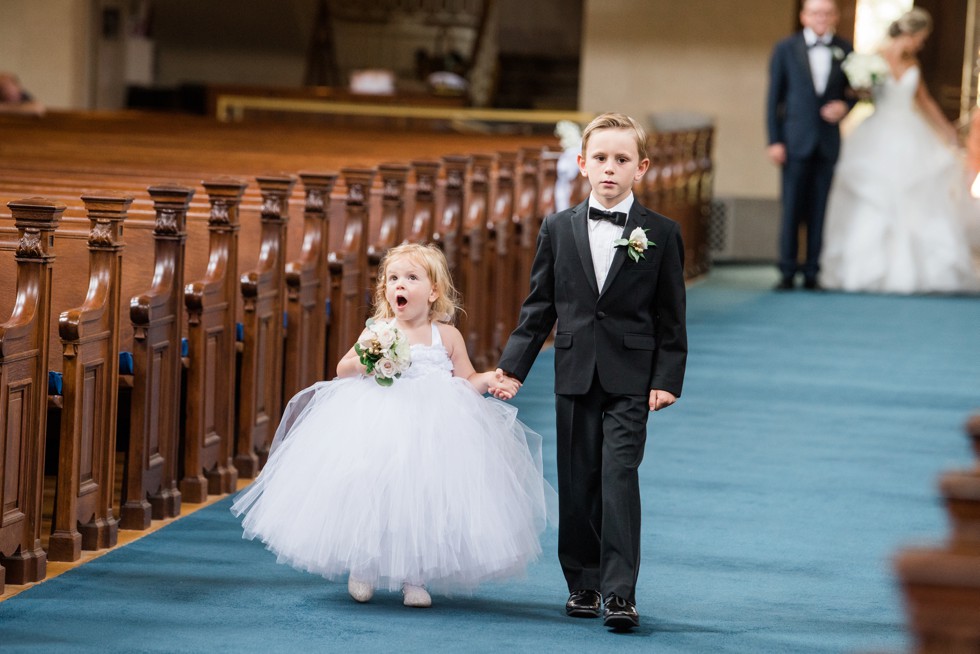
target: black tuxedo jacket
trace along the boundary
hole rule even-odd
[[[518,323],[501,356],[499,367],[523,381],[556,321],[555,352],[555,392],[559,394],[585,394],[590,389],[596,370],[603,389],[614,394],[647,395],[651,389],[665,390],[679,397],[681,393],[687,357],[686,300],[683,267],[684,252],[678,224],[634,201],[622,236],[627,237],[637,226],[646,229],[650,245],[638,263],[627,256],[625,247],[617,247],[603,290],[598,288],[590,249],[587,222],[588,200],[577,206],[549,216],[542,222],[531,272],[530,292],[522,307]]]
[[[825,158],[836,161],[840,148],[840,133],[838,125],[826,122],[819,116],[820,107],[831,100],[842,100],[853,106],[856,101],[841,67],[842,60],[853,50],[851,44],[835,35],[831,43],[831,67],[825,91],[819,96],[814,87],[807,47],[802,31],[775,44],[770,63],[770,82],[767,103],[767,123],[769,144],[782,143],[786,146],[787,157],[806,158],[818,151]]]

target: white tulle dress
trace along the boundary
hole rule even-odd
[[[243,517],[244,538],[262,540],[281,562],[335,580],[345,580],[349,574],[380,589],[398,590],[406,582],[447,594],[470,591],[484,581],[523,574],[527,564],[541,554],[539,536],[556,513],[556,494],[542,476],[540,436],[517,420],[515,407],[479,394],[466,380],[452,376],[452,363],[433,324],[431,345],[411,345],[412,367],[389,387],[381,387],[371,377],[346,378],[318,383],[297,394],[287,406],[267,463],[257,479],[236,498],[231,511]]]
[[[977,210],[969,194],[970,180],[958,152],[942,140],[915,107],[914,98],[920,79],[919,68],[911,66],[899,80],[891,77],[876,90],[874,112],[844,140],[829,198],[825,221],[820,281],[826,289],[891,293],[970,292],[978,290],[978,280],[967,235],[970,223],[976,221]]]

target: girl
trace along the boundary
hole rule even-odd
[[[539,535],[554,504],[555,493],[541,475],[540,437],[517,420],[515,408],[481,394],[488,392],[507,400],[516,392],[519,383],[495,372],[476,372],[469,360],[461,333],[449,324],[457,310],[457,298],[443,253],[431,245],[407,244],[391,249],[380,265],[375,296],[375,320],[399,329],[410,342],[411,366],[387,387],[375,382],[353,347],[337,365],[338,379],[315,384],[296,395],[286,408],[263,472],[235,501],[232,511],[243,518],[244,537],[261,539],[283,562],[332,580],[347,577],[349,594],[360,603],[368,601],[376,589],[403,590],[405,606],[426,607],[432,604],[427,588],[445,593],[470,590],[483,581],[518,574],[540,553]]]

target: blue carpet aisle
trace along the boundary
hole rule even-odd
[[[962,424],[978,405],[980,299],[974,298],[902,297],[768,292],[772,272],[755,268],[721,268],[689,292],[690,363],[684,397],[678,405],[654,416],[640,480],[644,495],[644,560],[637,590],[642,627],[628,636],[607,634],[598,621],[567,619],[560,611],[565,598],[553,530],[544,539],[545,554],[523,580],[485,586],[474,597],[436,600],[432,610],[406,610],[397,595],[381,593],[369,605],[355,605],[343,587],[277,564],[259,543],[243,541],[226,499],[131,544],[0,603],[0,649],[4,652],[98,651],[131,652],[221,651],[236,652],[303,651],[482,651],[809,652],[900,652],[907,644],[900,596],[889,561],[900,546],[944,539],[948,527],[934,487],[939,472],[972,464]],[[551,353],[542,356],[518,399],[522,418],[545,436],[546,469],[553,478],[554,442]]]

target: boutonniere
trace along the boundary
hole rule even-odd
[[[655,243],[648,240],[644,229],[637,227],[630,233],[629,238],[616,239],[613,243],[615,247],[619,247],[623,246],[627,247],[627,253],[634,262],[639,262],[639,260],[644,258],[645,251],[651,246],[656,247]]]
[[[845,58],[846,54],[843,49],[838,46],[832,46],[831,51],[833,58],[837,61],[841,61]]]

